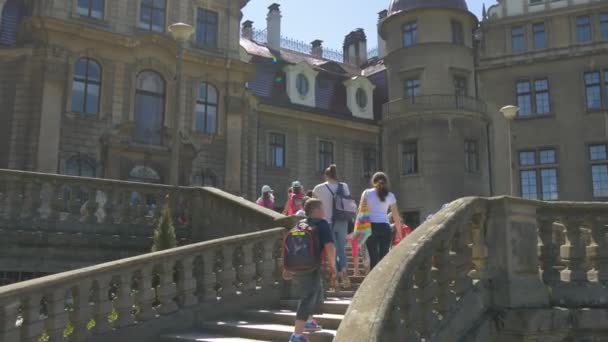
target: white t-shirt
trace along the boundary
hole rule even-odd
[[[383,203],[378,196],[376,189],[367,189],[362,195],[361,201],[363,201],[364,196],[366,196],[369,209],[370,213],[370,221],[373,223],[389,223],[387,216],[389,209],[391,205],[396,204],[396,198],[392,192],[389,192]]]
[[[325,214],[325,220],[331,223],[332,221],[331,219],[333,215],[333,195],[329,190],[327,186],[328,185],[332,192],[336,194],[338,187],[338,183],[332,183],[326,182],[318,185],[313,189],[313,196],[318,199],[323,203],[323,207]],[[346,183],[342,183],[345,196],[350,196],[350,191]]]

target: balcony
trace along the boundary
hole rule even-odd
[[[442,111],[455,112],[465,112],[485,114],[487,109],[484,102],[476,98],[464,96],[448,95],[422,95],[420,96],[404,98],[388,102],[383,106],[383,112],[386,118],[406,114],[410,114],[425,112],[438,112]]]

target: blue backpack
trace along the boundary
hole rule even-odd
[[[307,219],[301,221],[293,228],[288,232],[284,239],[283,254],[283,265],[286,270],[293,273],[304,273],[311,272],[319,268],[321,264],[321,250],[317,227],[309,224]]]

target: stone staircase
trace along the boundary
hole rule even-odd
[[[245,311],[237,316],[224,320],[205,322],[199,325],[199,331],[180,334],[161,335],[160,342],[275,342],[284,342],[288,341],[293,331],[293,326],[296,314],[298,299],[281,300],[279,308],[261,308]],[[353,276],[353,260],[349,246],[347,250],[349,271],[351,283],[351,288],[325,292],[325,301],[321,309],[324,314],[314,316],[318,323],[324,328],[321,332],[306,334],[310,342],[332,342],[350,304],[356,290],[363,280],[364,276]],[[360,260],[360,270],[363,270],[363,265]]]

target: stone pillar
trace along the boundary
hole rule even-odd
[[[541,279],[539,273],[538,242],[538,235],[536,213],[536,207],[528,203],[511,198],[504,198],[491,205],[488,224],[488,234],[487,238],[489,255],[488,270],[494,280],[492,296],[494,303],[498,306],[513,308],[549,306],[549,294],[546,286]]]
[[[225,190],[234,194],[241,195],[241,176],[242,152],[243,124],[242,114],[244,109],[244,105],[243,100],[235,97],[229,97],[227,101],[228,103],[226,115],[227,116],[226,137],[226,149],[225,172]]]
[[[57,173],[59,151],[62,105],[62,100],[65,98],[64,93],[65,86],[58,75],[59,71],[51,62],[47,67],[42,87],[42,93],[39,134],[37,150],[36,171],[46,173]]]

